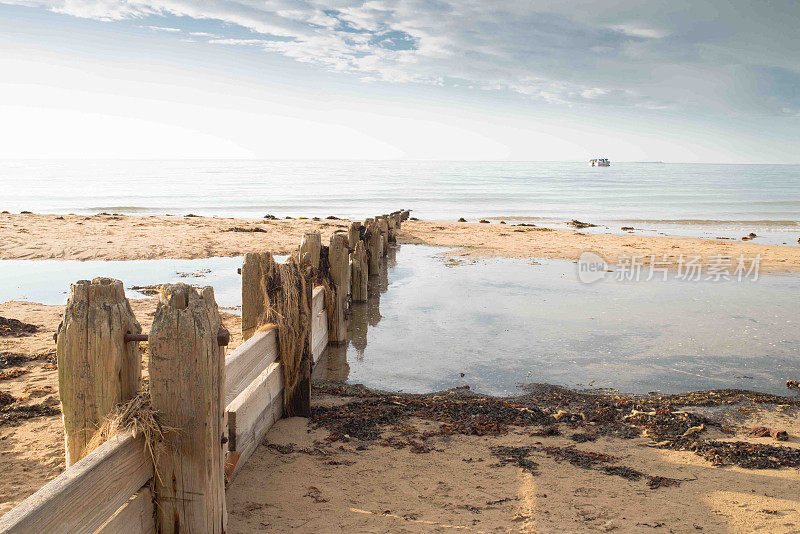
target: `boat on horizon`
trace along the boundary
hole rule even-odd
[[[598,166],[599,167],[609,167],[610,165],[610,160],[606,158],[595,158],[590,160],[590,163],[592,167]]]

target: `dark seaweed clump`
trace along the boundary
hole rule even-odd
[[[534,453],[539,453],[551,458],[560,463],[567,462],[582,469],[596,470],[611,476],[618,476],[627,480],[636,481],[646,478],[649,489],[657,489],[661,487],[676,486],[680,484],[680,480],[659,476],[648,475],[630,467],[616,464],[617,458],[606,454],[569,447],[544,446],[530,445],[531,446],[512,447],[500,446],[491,448],[492,454],[499,459],[499,465],[515,465],[532,474],[537,475],[538,463],[528,457]]]
[[[0,336],[22,337],[36,333],[39,330],[37,326],[23,322],[19,320],[0,316]]]
[[[4,391],[0,391],[0,426],[7,425],[12,425],[21,421],[41,416],[57,415],[61,413],[59,408],[42,403],[27,405],[22,403],[22,400]]]
[[[26,355],[10,352],[4,351],[0,353],[0,369],[4,369],[10,367],[18,366],[30,360]]]
[[[331,431],[331,440],[346,439],[375,440],[380,437],[382,427],[415,417],[443,423],[436,434],[494,435],[507,433],[509,425],[529,426],[534,425],[548,425],[554,422],[553,418],[540,410],[504,399],[471,394],[460,390],[453,390],[441,394],[419,395],[406,395],[372,392],[363,388],[348,386],[326,385],[323,390],[332,394],[354,395],[359,398],[340,406],[315,408],[312,422]],[[420,436],[421,440],[431,436]]]

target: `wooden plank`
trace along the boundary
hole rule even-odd
[[[152,406],[159,414],[159,420],[163,426],[163,440],[154,443],[155,468],[159,475],[154,479],[154,492],[156,496],[156,527],[161,534],[195,533],[200,534],[223,534],[226,521],[224,482],[224,445],[221,439],[226,433],[224,396],[225,380],[225,364],[224,349],[219,346],[217,338],[222,323],[211,286],[197,290],[185,283],[163,285],[150,332],[150,350],[149,371]]]
[[[312,319],[312,355],[314,363],[316,363],[328,345],[328,323],[326,310],[324,308]]]
[[[149,485],[145,485],[128,500],[106,523],[96,530],[94,534],[156,534],[154,512],[153,495]]]
[[[230,480],[232,480],[245,464],[255,451],[270,428],[283,416],[282,395],[271,403],[268,411],[265,415],[259,432],[261,436],[258,440],[249,441],[243,445],[243,450],[235,453],[240,455],[238,460],[231,473]]]
[[[229,404],[271,363],[278,359],[277,335],[277,326],[270,324],[261,328],[249,339],[226,356],[225,363],[226,382],[225,389],[225,406]]]
[[[324,291],[324,286],[317,286],[313,289],[312,296],[312,316],[316,316],[319,312],[323,310],[325,306]]]
[[[134,439],[130,433],[124,433],[107,441],[0,518],[0,533],[6,534],[55,533],[74,534],[93,533],[137,492],[154,474],[152,459],[145,449],[143,436]]]
[[[281,364],[275,361],[264,371],[227,407],[229,436],[229,452],[240,454],[233,472],[237,472],[254,451],[269,429],[283,415],[283,385]]]
[[[240,444],[248,440],[264,411],[274,399],[280,396],[283,388],[281,363],[274,362],[255,379],[226,409],[228,413],[229,440],[229,451],[241,451]]]

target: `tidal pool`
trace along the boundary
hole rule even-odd
[[[216,257],[201,259],[168,259],[125,261],[28,260],[0,260],[0,302],[11,300],[25,300],[53,305],[65,304],[68,298],[70,284],[82,279],[92,279],[96,277],[109,277],[121,280],[124,284],[128,298],[145,298],[143,294],[130,289],[134,286],[143,286],[167,283],[183,282],[198,286],[213,286],[217,303],[220,307],[237,309],[241,304],[241,278],[237,271],[242,264],[242,257]]]
[[[614,388],[627,392],[679,392],[711,388],[743,388],[786,395],[785,380],[800,376],[799,276],[761,276],[755,281],[690,282],[681,280],[628,282],[606,280],[587,285],[578,281],[576,264],[570,261],[544,260],[448,258],[440,248],[404,245],[392,251],[386,272],[370,281],[374,288],[369,302],[352,306],[348,344],[330,348],[315,370],[316,378],[360,383],[380,389],[422,393],[466,385],[479,393],[521,394],[520,384],[543,382],[581,388]]]
[[[314,371],[316,377],[398,391],[428,392],[466,385],[479,392],[502,395],[521,393],[520,385],[543,382],[581,388],[614,388],[627,392],[673,392],[717,388],[743,388],[786,395],[785,379],[800,377],[800,304],[800,275],[761,275],[757,281],[688,282],[684,281],[615,282],[613,278],[587,285],[578,280],[576,264],[570,261],[509,259],[466,259],[446,256],[446,249],[413,245],[391,248],[386,270],[371,279],[370,301],[352,306],[348,327],[349,342],[329,349]],[[70,283],[103,275],[123,280],[131,298],[143,298],[130,287],[181,281],[214,287],[219,306],[238,312],[241,301],[240,257],[187,260],[97,261],[29,260],[0,260],[0,302],[14,299],[61,305],[66,302]]]

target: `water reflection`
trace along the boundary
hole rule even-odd
[[[800,376],[800,329],[795,296],[800,288],[800,276],[763,276],[755,283],[679,281],[628,283],[606,281],[590,285],[579,283],[573,262],[553,260],[494,259],[484,260],[448,258],[440,248],[406,245],[393,249],[380,274],[370,278],[369,301],[351,306],[346,343],[329,349],[314,371],[314,378],[355,383],[395,391],[426,392],[464,385],[488,394],[515,394],[522,383],[545,382],[574,387],[609,387],[631,392],[675,392],[699,389],[733,387],[785,394],[785,379]]]
[[[370,276],[368,280],[368,298],[366,302],[352,303],[348,313],[347,332],[348,338],[346,343],[335,345],[329,345],[324,355],[314,368],[313,379],[341,382],[346,382],[350,371],[348,361],[348,353],[358,362],[363,362],[365,351],[367,347],[367,335],[369,327],[377,327],[382,317],[380,311],[381,294],[386,292],[389,288],[389,270],[395,268],[398,245],[390,245],[378,275]]]

